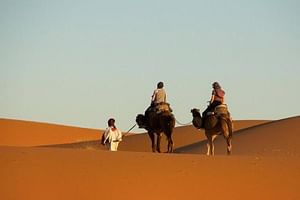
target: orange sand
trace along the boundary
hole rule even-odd
[[[51,144],[55,144],[76,142],[97,139],[99,138],[101,133],[99,130],[93,129],[82,128],[67,126],[44,123],[33,122],[18,120],[0,119],[0,145],[11,146],[34,146]]]
[[[0,145],[10,145],[0,147],[0,198],[5,200],[10,199],[106,199],[248,199],[300,199],[299,185],[300,175],[300,116],[276,121],[236,121],[233,142],[233,155],[225,156],[226,149],[224,140],[221,136],[215,143],[215,157],[204,156],[206,146],[203,133],[190,126],[176,128],[174,134],[176,154],[166,154],[150,153],[150,140],[146,134],[127,136],[120,145],[119,152],[109,152],[102,147],[96,139],[100,138],[99,130],[82,129],[46,124],[39,124],[41,130],[49,130],[44,132],[35,131],[37,123],[22,121],[22,128],[19,121],[5,120],[0,120]],[[48,147],[23,147],[36,145],[48,145]],[[21,134],[12,131],[17,129],[23,133]],[[81,143],[73,143],[80,139]],[[9,126],[3,125],[9,122]],[[55,136],[55,141],[51,138]]]

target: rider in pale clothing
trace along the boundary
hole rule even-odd
[[[112,118],[108,120],[108,128],[106,128],[106,129],[103,135],[104,135],[103,140],[103,144],[107,144],[106,143],[108,140],[108,144],[107,146],[110,151],[117,151],[117,149],[120,141],[121,143],[122,139],[122,132],[117,128],[116,128],[115,124],[115,120]]]
[[[155,107],[160,104],[166,103],[166,92],[163,87],[164,87],[164,86],[163,82],[159,82],[157,85],[157,87],[154,91],[151,97],[151,102],[150,106],[146,109],[145,113],[146,117],[151,111],[155,110]]]
[[[163,82],[159,82],[157,85],[157,89],[154,90],[151,100],[151,105],[156,105],[162,103],[166,103],[166,93],[163,87],[164,87],[164,86]]]
[[[150,106],[146,109],[145,114],[145,124],[139,125],[140,128],[145,128],[148,126],[149,122],[150,113],[153,113],[158,114],[162,112],[167,111],[172,112],[172,110],[170,107],[169,103],[167,103],[167,97],[166,92],[164,88],[164,83],[162,82],[158,82],[157,87],[154,91],[151,97],[151,102]]]

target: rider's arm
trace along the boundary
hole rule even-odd
[[[154,102],[156,97],[157,90],[154,90],[153,94],[151,98],[151,102]]]
[[[210,101],[210,105],[214,100],[215,96],[215,91],[213,89]]]
[[[222,104],[226,103],[225,102],[225,97],[223,96],[222,100]]]

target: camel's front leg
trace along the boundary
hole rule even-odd
[[[217,136],[218,135],[214,135],[212,136],[211,149],[211,155],[214,155],[214,141]]]
[[[152,152],[155,152],[155,137],[153,132],[148,132],[148,134],[151,140],[152,148]]]
[[[208,142],[207,143],[207,155],[210,156],[208,155],[213,155],[213,141],[211,136],[209,134],[207,137]]]
[[[207,136],[207,141],[208,139],[207,148],[207,153],[208,157],[210,155],[214,155],[214,142],[213,144],[214,139],[218,136],[216,135],[212,135],[214,136],[208,135]]]
[[[207,151],[206,155],[209,156],[210,154],[211,149],[210,151],[211,148],[211,146],[208,140],[207,145]]]

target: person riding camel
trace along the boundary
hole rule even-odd
[[[162,87],[164,87],[164,83],[163,82],[159,82],[157,85],[157,89],[155,89],[151,98],[151,105],[154,106],[158,105],[162,103],[166,103],[166,92],[164,88]]]
[[[168,111],[172,112],[172,110],[167,102],[167,97],[166,92],[164,88],[164,83],[162,82],[158,82],[157,85],[157,87],[154,91],[151,97],[151,102],[150,106],[146,109],[145,114],[145,116],[148,120],[149,116],[149,113],[154,112],[158,113],[157,114],[161,112]]]
[[[212,85],[212,89],[213,87],[211,98],[209,102],[209,106],[206,109],[202,114],[203,118],[202,126],[204,125],[204,121],[206,117],[208,112],[213,112],[217,106],[218,106],[225,103],[225,92],[221,87],[221,86],[218,82],[214,82]]]

